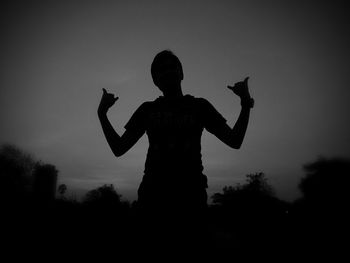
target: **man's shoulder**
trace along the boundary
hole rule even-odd
[[[187,102],[191,103],[200,104],[200,105],[203,104],[209,103],[207,99],[201,97],[197,97],[192,95],[187,94],[185,95],[184,96],[184,100]]]
[[[144,110],[146,110],[153,106],[155,103],[155,101],[146,101],[142,103],[139,107],[139,109]]]
[[[206,106],[211,105],[209,101],[206,99],[202,97],[196,97],[191,95],[187,95],[184,97],[187,97],[188,102],[194,104],[199,107],[208,107]]]
[[[211,105],[211,103],[206,99],[201,97],[197,97],[189,94],[185,94],[187,95],[184,95],[180,103],[184,106],[186,105],[190,106],[199,107],[207,107]],[[161,96],[151,101],[146,101],[141,104],[140,107],[143,110],[150,110],[155,109],[159,107],[162,107],[168,104],[166,100],[163,96]]]

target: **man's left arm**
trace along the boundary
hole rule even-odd
[[[215,128],[212,133],[227,145],[235,149],[239,149],[243,142],[245,136],[249,121],[250,113],[251,108],[254,106],[254,101],[251,97],[249,93],[248,86],[248,76],[244,81],[238,82],[233,86],[228,86],[229,89],[233,91],[236,95],[240,97],[241,101],[241,110],[238,118],[233,128],[230,128],[226,123],[222,123],[220,126]]]

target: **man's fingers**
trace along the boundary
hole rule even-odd
[[[114,97],[115,95],[111,93],[108,93],[105,88],[102,88],[103,92],[103,94],[108,96],[109,98],[113,98],[115,102],[116,101],[120,98],[118,97]]]

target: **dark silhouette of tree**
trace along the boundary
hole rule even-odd
[[[119,203],[120,201],[120,197],[121,197],[116,191],[113,185],[112,184],[108,185],[104,185],[95,189],[91,190],[85,195],[84,202],[87,203],[106,202],[106,201]]]
[[[285,222],[285,217],[288,207],[287,203],[277,198],[273,188],[269,183],[264,173],[260,172],[261,173],[249,174],[246,177],[246,182],[243,184],[237,184],[234,186],[224,186],[222,193],[215,193],[212,197],[214,205],[211,209],[212,213],[212,220],[216,221],[216,225],[225,233],[231,234],[231,249],[239,249],[243,254],[254,257],[254,253],[258,254],[263,253],[267,246],[272,246],[279,248],[280,245],[275,240],[281,240]]]
[[[234,186],[225,186],[222,193],[215,193],[212,197],[214,205],[218,206],[222,211],[217,213],[223,213],[224,221],[226,221],[229,228],[232,226],[232,220],[236,221],[236,223],[249,226],[250,229],[257,229],[261,230],[262,226],[257,222],[269,224],[274,221],[283,218],[288,208],[288,204],[276,197],[273,187],[268,182],[264,173],[260,172],[261,173],[249,174],[247,175],[245,184],[237,184]]]
[[[299,188],[304,196],[295,202],[295,207],[297,212],[310,218],[320,218],[320,221],[326,220],[331,221],[339,221],[344,219],[349,212],[349,196],[348,187],[350,183],[350,160],[343,158],[329,158],[319,157],[317,160],[306,164],[303,167],[306,173],[305,177],[300,180]]]
[[[246,175],[246,184],[241,184],[239,183],[234,186],[225,186],[223,189],[223,193],[215,193],[212,197],[213,203],[225,206],[229,206],[238,201],[240,202],[242,198],[246,198],[258,200],[260,198],[271,198],[275,196],[273,188],[268,183],[264,173],[260,172],[261,173],[250,174]]]
[[[248,173],[246,180],[247,182],[245,186],[245,190],[254,193],[264,196],[274,196],[275,194],[273,189],[271,185],[269,185],[267,181],[268,181],[264,173],[260,172],[261,173],[249,174]]]
[[[129,218],[129,203],[122,200],[122,197],[117,191],[112,184],[106,184],[96,188],[87,192],[82,201],[83,211],[83,221],[79,221],[80,234],[83,238],[82,242],[88,247],[92,249],[111,251],[117,246],[122,244],[130,233],[130,226],[128,226]],[[97,243],[90,244],[90,240],[98,240]],[[90,229],[87,234],[86,229]],[[114,240],[111,242],[111,237]]]
[[[85,198],[84,196],[83,203],[86,205],[94,208],[105,209],[117,209],[123,207],[128,206],[128,203],[126,201],[122,201],[122,195],[118,194],[112,183],[111,185],[104,184],[106,185],[101,186],[86,193]]]
[[[0,149],[0,191],[1,199],[12,200],[21,199],[26,197],[31,194],[32,173],[34,169],[36,162],[30,154],[26,153],[14,145],[10,144],[4,144]]]
[[[56,190],[56,183],[58,171],[54,165],[50,164],[45,164],[40,161],[36,161],[31,155],[18,148],[17,146],[10,144],[4,144],[0,149],[0,194],[1,200],[11,207],[12,202],[21,203],[24,208],[27,203],[33,201],[33,196],[36,201],[53,201]]]
[[[63,198],[64,200],[64,195],[67,189],[67,188],[66,184],[60,184],[58,187],[58,192],[60,195],[62,200]]]
[[[336,157],[330,158],[319,157],[317,160],[307,163],[303,167],[306,174],[301,180],[299,186],[303,196],[294,203],[293,208],[294,238],[300,240],[300,248],[304,253],[313,254],[325,251],[333,256],[338,255],[343,251],[347,251],[343,240],[347,239],[346,229],[348,229],[349,216],[349,195],[348,188],[350,181],[350,159]]]
[[[34,191],[34,195],[37,200],[44,201],[50,201],[54,200],[55,196],[58,171],[54,165],[50,164],[42,164],[39,162],[36,163],[33,174],[34,179],[34,183],[33,187]]]
[[[325,205],[332,202],[332,205],[345,202],[344,201],[349,199],[348,188],[350,181],[350,160],[339,158],[326,159],[321,156],[318,160],[304,165],[304,169],[306,172],[306,176],[300,181],[299,187],[305,200],[314,204],[321,204]]]

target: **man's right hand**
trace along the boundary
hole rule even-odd
[[[107,92],[106,89],[103,88],[103,93],[98,109],[98,114],[106,114],[110,107],[114,105],[114,104],[119,98],[114,96],[114,94],[110,93]]]
[[[234,86],[226,86],[231,90],[238,96],[243,100],[250,99],[251,96],[250,96],[248,88],[248,81],[249,77],[246,77],[244,80],[236,83],[235,84]]]

